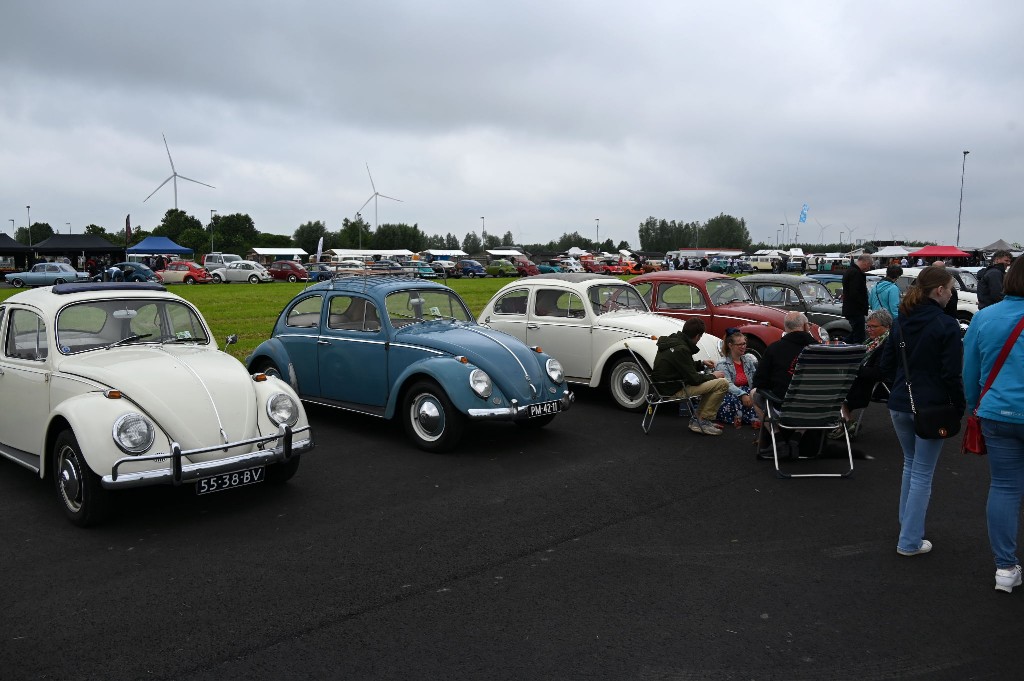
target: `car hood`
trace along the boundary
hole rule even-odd
[[[435,321],[404,326],[396,336],[395,341],[419,345],[455,355],[463,355],[474,365],[484,370],[508,397],[532,401],[534,397],[524,377],[524,371],[539,392],[549,381],[542,363],[538,361],[539,355],[518,339],[508,334],[474,323]]]
[[[237,440],[257,435],[256,397],[251,378],[244,366],[230,355],[205,348],[178,345],[174,346],[124,346],[107,350],[98,350],[69,357],[58,365],[62,373],[82,377],[119,391],[153,418],[168,435],[185,449],[214,445],[223,442],[221,428],[227,440]]]

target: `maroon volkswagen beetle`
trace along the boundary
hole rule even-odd
[[[305,281],[309,279],[309,274],[305,267],[299,262],[292,260],[280,260],[274,262],[267,268],[272,277],[276,280],[284,280],[291,282]]]
[[[629,280],[654,312],[684,320],[695,317],[703,319],[709,333],[723,338],[728,328],[736,328],[747,336],[748,352],[760,358],[767,346],[780,338],[784,332],[784,311],[754,303],[744,287],[735,278],[716,273],[693,270],[670,270],[648,273]],[[827,331],[812,323],[811,334],[823,343],[829,340]]]

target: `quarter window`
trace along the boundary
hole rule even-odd
[[[527,302],[529,294],[528,289],[518,289],[509,292],[501,297],[494,305],[494,313],[498,315],[525,315],[527,311]]]
[[[315,295],[303,299],[297,303],[290,309],[286,318],[286,325],[290,327],[309,328],[315,327],[319,324],[323,302],[323,297],[319,295]]]
[[[6,355],[13,358],[36,360],[41,360],[47,358],[47,338],[45,325],[40,317],[34,313],[27,310],[16,309],[11,312],[5,347]]]
[[[659,309],[683,310],[704,309],[706,305],[703,295],[696,287],[688,284],[676,284],[666,285],[659,286],[658,295],[659,299],[658,304]]]

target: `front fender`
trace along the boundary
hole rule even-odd
[[[260,344],[251,355],[245,358],[244,364],[250,373],[256,373],[262,370],[267,363],[271,362],[279,368],[285,381],[294,392],[298,393],[298,382],[289,356],[283,344],[276,338],[271,338]]]
[[[435,356],[422,359],[407,366],[394,382],[395,389],[390,392],[389,399],[385,409],[384,418],[393,418],[399,407],[399,400],[404,399],[404,388],[420,378],[428,378],[440,385],[452,403],[461,413],[466,414],[470,408],[486,407],[489,403],[475,394],[470,387],[469,378],[470,372],[478,367],[471,363],[464,364],[448,356]],[[490,401],[500,397],[501,405],[507,406],[508,401],[492,378],[493,391]]]
[[[637,336],[620,340],[608,346],[597,359],[589,386],[599,387],[607,365],[613,357],[627,351],[626,346],[642,358],[647,364],[648,369],[653,368],[654,360],[657,353],[657,342],[648,336]]]

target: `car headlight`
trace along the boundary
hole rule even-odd
[[[129,454],[139,454],[148,450],[152,445],[155,439],[155,426],[147,417],[139,413],[133,412],[123,415],[116,420],[112,429],[112,435],[115,442],[120,449]]]
[[[828,343],[830,339],[830,335],[828,331],[823,327],[819,327],[819,335],[822,343]]]
[[[487,373],[480,369],[473,369],[469,376],[470,388],[480,397],[486,399],[492,394],[492,383],[491,379]]]
[[[549,358],[546,362],[546,371],[550,379],[555,383],[561,384],[564,379],[564,374],[563,367],[557,359]]]
[[[298,419],[299,411],[298,406],[292,398],[284,393],[276,393],[269,398],[266,407],[268,416],[275,425],[283,425],[294,426]]]

